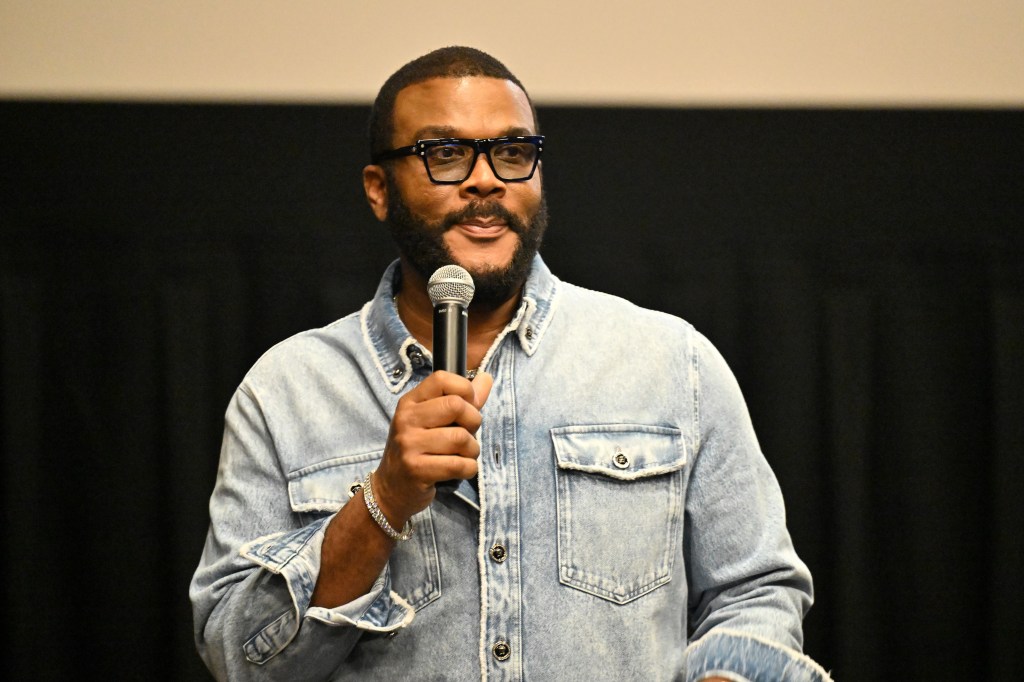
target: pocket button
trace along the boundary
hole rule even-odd
[[[624,469],[628,468],[630,463],[628,458],[622,451],[617,451],[613,459],[613,462],[616,467],[620,469]]]

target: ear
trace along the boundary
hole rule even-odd
[[[378,220],[383,222],[387,217],[388,195],[388,183],[383,168],[378,165],[369,165],[363,168],[363,178],[364,192],[371,209]]]

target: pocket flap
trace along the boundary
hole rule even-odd
[[[288,486],[289,498],[292,510],[296,512],[321,512],[334,513],[347,503],[353,493],[352,487],[357,484],[361,484],[367,473],[375,468],[383,453],[379,451],[335,458],[318,463],[288,474]]]
[[[687,461],[687,447],[682,431],[673,427],[629,424],[611,424],[607,425],[587,425],[558,427],[551,429],[556,458],[560,469],[571,469],[600,474],[623,480],[632,480],[671,472],[683,468]]]

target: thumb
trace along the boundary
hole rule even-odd
[[[474,389],[474,395],[473,404],[478,410],[482,408],[488,397],[492,387],[494,379],[492,375],[485,371],[481,371],[476,375],[472,381],[472,385]]]

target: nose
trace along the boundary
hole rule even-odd
[[[501,196],[505,191],[505,182],[496,176],[492,168],[485,152],[479,152],[476,156],[471,174],[460,186],[460,190],[464,193],[478,197]]]

